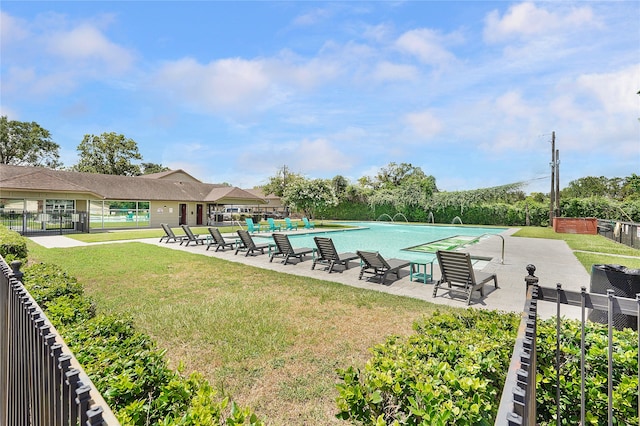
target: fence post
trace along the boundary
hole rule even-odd
[[[535,265],[529,263],[526,267],[528,274],[525,278],[525,282],[526,286],[525,291],[525,295],[528,291],[529,287],[530,287],[535,284],[538,284],[539,278],[534,275],[536,269]]]

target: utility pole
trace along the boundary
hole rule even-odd
[[[552,132],[551,149],[551,154],[552,154],[550,166],[551,166],[551,180],[550,197],[549,220],[549,226],[553,226],[554,211],[555,193],[555,132],[556,131]]]
[[[555,154],[555,177],[556,181],[555,183],[556,187],[555,192],[555,201],[556,205],[555,212],[555,217],[560,216],[560,195],[559,172],[559,167],[560,163],[559,156],[559,151],[560,150],[556,149]]]

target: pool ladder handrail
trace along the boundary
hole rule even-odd
[[[482,234],[479,238],[481,238],[485,236],[496,236],[500,238],[501,238],[502,242],[501,253],[501,259],[500,263],[503,264],[504,264],[504,260],[505,244],[505,240],[503,236],[499,234],[495,234],[485,233],[486,234]]]

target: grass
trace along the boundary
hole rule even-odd
[[[564,240],[567,244],[574,252],[574,254],[587,270],[590,273],[593,264],[618,264],[626,266],[630,268],[640,268],[640,250],[621,244],[599,235],[572,234],[556,233],[552,228],[536,227],[524,227],[512,235],[518,237],[539,238]]]
[[[150,335],[166,352],[172,366],[184,365],[184,372],[198,371],[204,374],[213,385],[229,393],[239,404],[251,406],[270,425],[307,424],[338,425],[344,423],[336,419],[336,368],[364,364],[370,357],[369,348],[384,341],[388,335],[411,335],[413,321],[438,309],[444,311],[453,309],[414,299],[359,289],[330,282],[275,272],[215,258],[134,242],[112,245],[100,245],[62,249],[45,249],[29,241],[30,257],[35,260],[58,264],[84,284],[86,293],[95,300],[99,312],[133,316],[136,326]]]
[[[270,425],[344,425],[335,418],[336,368],[364,364],[370,357],[369,348],[385,341],[387,336],[411,334],[413,321],[438,309],[442,311],[455,309],[418,300],[350,287],[326,281],[275,272],[223,260],[136,242],[60,249],[45,249],[29,241],[31,259],[60,265],[85,285],[86,293],[94,299],[101,312],[132,316],[138,327],[150,335],[165,350],[172,367],[183,365],[185,373],[200,371],[216,387],[227,392],[240,404],[250,406]],[[640,268],[640,252],[599,236],[558,234],[547,228],[522,228],[515,236],[565,240],[590,273],[592,264],[615,263]],[[128,230],[72,236],[83,241],[108,241],[160,237],[162,230]],[[205,234],[207,228],[193,228],[196,233]]]

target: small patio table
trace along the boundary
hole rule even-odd
[[[433,281],[433,265],[435,258],[430,260],[416,260],[410,262],[410,281],[415,281],[413,280],[421,281],[425,284]],[[427,273],[427,266],[429,266],[429,270]]]

